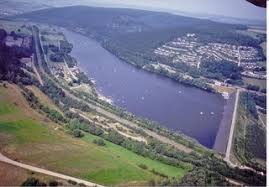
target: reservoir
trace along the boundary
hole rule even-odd
[[[203,145],[209,148],[214,146],[216,136],[222,119],[224,108],[226,102],[221,95],[206,92],[199,89],[185,86],[175,82],[167,78],[140,70],[122,61],[107,51],[97,42],[89,38],[73,32],[65,30],[64,33],[68,41],[74,45],[71,55],[79,62],[79,66],[82,71],[86,73],[88,77],[95,80],[97,89],[102,95],[111,99],[113,103],[139,116],[147,118],[157,122],[171,130],[179,131],[195,139]]]

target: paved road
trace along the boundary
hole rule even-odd
[[[29,170],[35,172],[40,173],[51,176],[66,180],[70,180],[74,181],[78,183],[82,183],[88,186],[94,186],[101,187],[103,186],[95,183],[90,182],[80,179],[72,177],[58,173],[47,170],[40,168],[32,166],[15,161],[12,160],[8,158],[0,153],[0,161],[15,166]]]
[[[32,67],[40,84],[43,86],[44,84],[42,79],[38,71],[37,70],[35,65],[33,61],[32,63]]]
[[[118,122],[123,124],[137,128],[139,128],[139,125],[135,123],[124,119],[112,113],[107,111],[99,106],[95,105],[77,97],[71,93],[55,81],[48,76],[47,77],[52,81],[60,88],[65,92],[66,96],[70,97],[71,98],[80,102],[85,103],[91,108],[95,110],[99,113],[112,119],[113,119]],[[188,153],[192,152],[193,150],[166,137],[160,135],[152,131],[143,128],[144,132],[153,137],[157,139],[162,142],[172,145],[177,149],[180,151],[182,151]],[[38,47],[37,46],[36,51],[38,58],[37,57],[39,66],[40,64],[40,69],[43,74],[46,75],[46,74],[42,67],[41,55],[42,53]],[[34,28],[33,30],[34,34],[33,34],[36,45],[38,46],[38,42],[40,42],[40,38],[38,33]]]
[[[235,129],[235,125],[237,117],[237,111],[239,99],[239,96],[240,92],[238,88],[236,92],[236,97],[233,113],[232,123],[230,129],[229,137],[227,147],[225,156],[224,160],[230,165],[233,167],[237,166],[230,161],[230,156],[232,147],[234,131]]]
[[[40,50],[38,46],[40,46],[37,44],[39,44],[37,39],[38,37],[39,39],[38,34],[34,28],[32,26],[32,31],[35,48],[36,57],[38,58],[34,59],[38,61],[36,62],[39,66],[40,68],[41,66],[41,61],[42,63],[41,56],[38,54],[40,54]],[[32,64],[34,71],[36,74],[39,81],[42,86],[44,85],[43,82],[43,81],[39,73],[39,72],[36,67],[36,64],[33,62]]]

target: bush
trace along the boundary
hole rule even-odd
[[[80,138],[84,136],[84,135],[81,130],[77,129],[76,129],[72,131],[73,136],[76,138]]]
[[[168,176],[155,170],[156,169],[151,169],[153,170],[150,170],[153,174],[161,176],[161,177],[168,178]]]
[[[98,145],[99,146],[105,146],[106,145],[103,139],[94,139],[93,142],[94,143]]]
[[[29,177],[31,178],[26,178],[28,179],[24,182],[23,182],[21,186],[46,186],[46,184],[42,182],[41,182],[37,179],[33,177]]]
[[[64,54],[60,53],[54,53],[56,54],[51,54],[50,56],[50,60],[54,62],[63,62],[64,60]]]
[[[72,180],[68,180],[68,183],[73,185],[73,186],[77,185],[77,182]]]
[[[267,92],[266,88],[264,88],[260,90],[262,93],[266,93]]]
[[[260,89],[260,87],[256,85],[251,85],[250,83],[247,87],[248,90],[259,91]]]
[[[143,169],[146,170],[149,168],[144,164],[139,164],[138,166]]]
[[[49,182],[49,186],[58,186],[60,184],[56,181],[54,180]]]
[[[79,183],[78,186],[86,187],[87,186],[83,183]]]

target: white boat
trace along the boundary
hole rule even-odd
[[[224,98],[224,99],[228,100],[226,99],[229,99],[229,93],[227,92],[223,92],[222,95]]]

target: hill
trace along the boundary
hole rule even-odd
[[[216,64],[211,63],[214,54],[207,58],[205,53],[192,55],[193,50],[188,49],[188,46],[184,46],[183,50],[190,50],[190,54],[179,56],[177,62],[177,51],[171,51],[176,48],[174,45],[166,51],[160,47],[172,46],[169,44],[187,36],[195,34],[195,41],[191,41],[194,46],[196,41],[199,45],[208,47],[209,44],[217,44],[221,46],[229,45],[231,48],[243,46],[251,47],[257,51],[257,58],[265,59],[260,44],[265,37],[255,39],[250,36],[241,34],[238,32],[247,30],[247,26],[236,24],[230,24],[220,23],[208,20],[193,18],[165,13],[130,9],[108,8],[101,8],[82,6],[69,6],[71,7],[54,8],[36,11],[12,17],[12,19],[27,20],[60,26],[83,34],[93,38],[102,44],[102,46],[116,56],[124,61],[149,71],[164,75],[182,83],[193,85],[202,89],[211,90],[203,81],[197,78],[206,77],[210,79],[214,78],[222,80],[227,79],[236,79],[231,81],[232,83],[241,84],[241,79],[238,67],[235,71],[229,69],[234,69],[233,64],[227,62],[238,60],[225,57],[233,52],[230,51],[222,58],[224,51],[217,55],[222,61]],[[172,75],[164,69],[164,71],[157,69],[155,65],[160,63],[167,65],[172,69],[176,71],[176,75]],[[185,61],[189,61],[196,59],[194,64],[201,59],[201,68],[197,69],[195,65],[191,65],[187,63],[182,63],[189,55],[191,58]],[[186,73],[195,79],[190,84],[187,80],[178,79],[182,73]],[[155,50],[160,48],[166,53],[170,53],[165,56],[158,55]],[[212,67],[220,70],[219,72],[211,71]],[[228,75],[226,70],[228,68]],[[209,67],[208,62],[211,64]],[[236,76],[230,76],[236,74]]]
[[[13,159],[21,162],[55,171],[102,184],[113,185],[132,183],[139,184],[145,184],[152,179],[157,179],[161,177],[151,172],[153,169],[171,177],[182,177],[187,170],[163,164],[157,161],[139,156],[117,145],[105,141],[106,146],[99,146],[91,142],[98,137],[88,134],[82,139],[76,139],[66,133],[64,129],[30,107],[21,93],[22,90],[17,86],[13,84],[7,84],[7,87],[0,86],[0,144],[1,152]],[[143,169],[139,166],[143,164],[147,165],[148,169]]]

